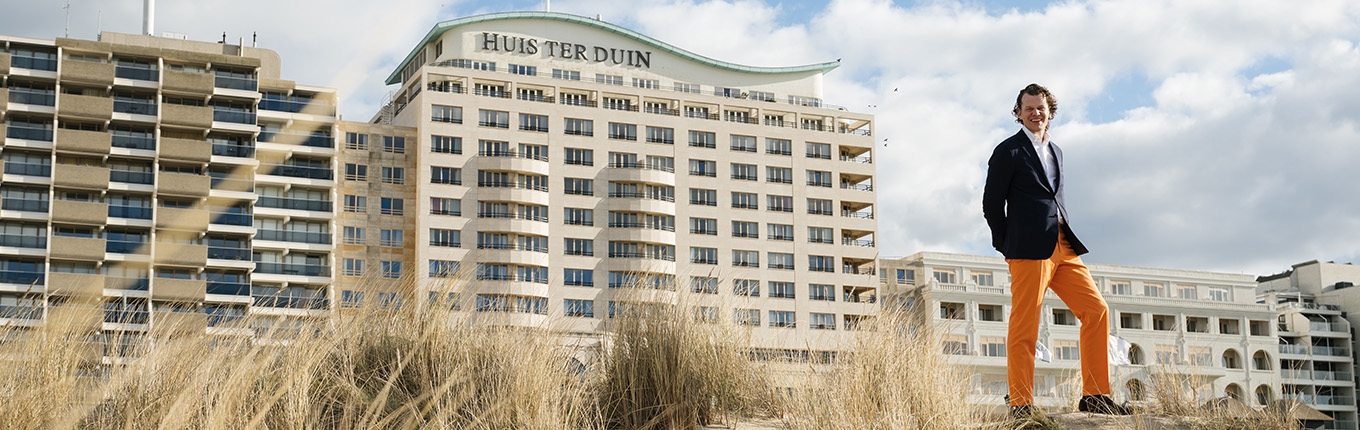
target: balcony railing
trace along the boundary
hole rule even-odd
[[[329,168],[315,167],[296,165],[282,164],[284,165],[261,165],[261,167],[273,167],[268,170],[270,175],[309,179],[326,180],[333,180],[333,171]]]
[[[10,88],[8,99],[10,103],[15,103],[42,106],[55,106],[55,101],[56,97],[55,92],[39,91],[35,91],[23,88]]]
[[[252,257],[252,250],[248,248],[207,247],[207,257],[211,259],[249,261]]]
[[[249,226],[253,225],[253,215],[248,213],[232,212],[210,212],[211,224],[241,226]],[[259,199],[264,199],[268,197],[262,197]]]
[[[150,279],[146,278],[132,278],[114,277],[110,276],[105,278],[104,283],[104,287],[108,289],[116,289],[140,291],[148,291]]]
[[[529,159],[541,161],[548,161],[548,158],[546,154],[527,152],[521,152],[513,150],[488,150],[484,151],[479,151],[477,156],[492,157],[501,157],[514,158]]]
[[[294,144],[299,144],[310,147],[327,148],[334,148],[334,137],[325,135],[297,133],[269,132],[261,132],[256,140],[263,142]]]
[[[11,64],[13,67],[34,70],[51,71],[55,72],[57,69],[57,60],[52,58],[38,58],[26,56],[14,55],[11,59]]]
[[[843,293],[843,301],[847,303],[876,303],[877,300],[876,295],[855,295],[848,293]]]
[[[0,305],[0,318],[28,319],[35,320],[42,318],[44,306],[22,306]]]
[[[47,213],[49,206],[49,201],[45,200],[17,199],[13,198],[5,198],[0,204],[0,208],[7,210],[11,210],[33,212],[40,212]]]
[[[318,265],[279,263],[273,263],[257,262],[255,272],[259,273],[288,275],[305,276],[330,276],[330,269],[328,266]]]
[[[115,99],[113,105],[113,112],[153,116],[157,115],[158,111],[158,106],[155,102],[149,101],[145,101],[123,100]]]
[[[147,324],[149,319],[149,312],[144,310],[139,310],[112,308],[105,308],[103,322],[109,323],[128,324]]]
[[[115,66],[115,77],[137,80],[148,81],[159,81],[159,71],[154,69],[132,67],[120,66]]]
[[[146,207],[130,206],[108,205],[108,217],[135,219],[144,219],[148,220],[152,218],[152,208]]]
[[[843,211],[842,211],[842,216],[845,217],[859,219],[873,219],[874,217],[872,212]]]
[[[111,253],[138,254],[148,254],[150,249],[148,242],[132,241],[107,240],[105,251]]]
[[[322,296],[307,297],[283,296],[254,296],[253,301],[254,306],[269,307],[299,309],[322,310],[329,308],[329,300]]]
[[[4,173],[28,176],[51,177],[51,165],[30,163],[10,162],[4,164]]]
[[[331,244],[331,234],[327,232],[311,232],[299,231],[277,230],[271,230],[259,229],[255,237],[256,240],[279,241],[293,242],[315,244]]]
[[[213,110],[213,121],[247,124],[256,124],[256,114],[253,112],[248,112],[228,110],[218,109]]]
[[[228,76],[216,75],[214,85],[217,88],[232,89],[250,91],[258,91],[258,80],[254,78],[245,78]]]
[[[860,240],[847,238],[843,238],[842,243],[843,245],[863,247],[874,247],[875,245],[874,240]]]
[[[212,155],[248,158],[253,157],[255,150],[254,146],[229,144],[214,143],[212,146]]]
[[[294,101],[288,100],[262,99],[257,106],[261,110],[277,111],[293,113],[300,113],[309,106],[317,106],[317,108],[328,112],[334,109],[332,105],[313,100],[309,102]]]
[[[112,182],[117,182],[137,184],[144,184],[149,185],[154,184],[155,174],[151,172],[116,170],[110,170],[110,176],[109,180]]]
[[[256,207],[302,210],[324,212],[330,212],[332,207],[332,202],[328,201],[261,196],[257,200]]]
[[[135,149],[154,150],[156,147],[156,138],[149,136],[137,136],[117,134],[113,134],[111,140],[111,146],[116,147]]]
[[[250,283],[218,282],[208,281],[206,289],[207,294],[246,296],[250,295]]]
[[[7,128],[6,135],[9,138],[53,142],[53,130],[49,128],[19,126],[10,124]]]
[[[34,285],[44,285],[45,281],[45,274],[40,272],[14,271],[0,270],[0,282],[13,284]]]
[[[28,248],[45,248],[47,244],[47,238],[43,236],[15,235],[11,234],[4,234],[0,236],[0,246]]]

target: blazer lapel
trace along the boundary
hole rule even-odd
[[[1050,192],[1056,193],[1055,187],[1049,184],[1045,171],[1033,144],[1023,129],[1018,134],[1021,148],[1027,156],[1026,162],[1036,177],[1041,186]]]
[[[1050,147],[1054,154],[1054,159],[1055,157],[1057,171],[1054,190],[1062,190],[1063,172],[1063,155],[1061,149],[1055,144],[1050,141]]]

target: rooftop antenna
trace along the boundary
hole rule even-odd
[[[70,0],[67,0],[65,6],[61,7],[65,12],[65,30],[64,37],[69,38],[69,26],[70,4]]]
[[[252,48],[258,47],[257,46],[257,32],[252,31]]]
[[[154,36],[154,14],[155,0],[144,0],[143,35]]]

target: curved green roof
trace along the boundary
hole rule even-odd
[[[501,20],[524,19],[537,19],[569,22],[592,27],[631,38],[660,50],[695,62],[723,70],[762,74],[779,74],[815,71],[825,73],[839,66],[839,61],[788,67],[763,67],[742,65],[713,59],[690,52],[629,29],[592,18],[553,12],[504,12],[472,16],[441,22],[433,27],[420,43],[416,45],[389,76],[385,83],[390,85],[399,83],[401,70],[406,67],[423,47],[451,29],[464,25]]]

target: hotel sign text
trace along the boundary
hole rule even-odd
[[[645,68],[650,68],[650,51],[644,51],[610,48],[557,41],[539,41],[538,39],[501,35],[494,33],[482,32],[480,49],[484,51],[511,52],[533,55],[542,52],[548,57],[572,60],[591,61],[598,63],[612,62],[614,64]]]

